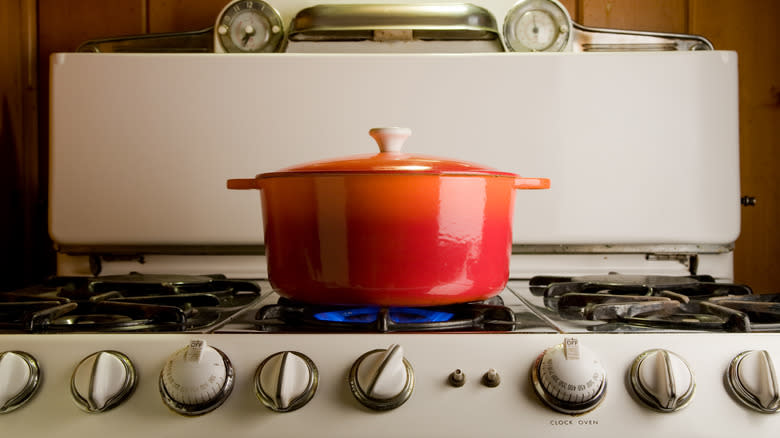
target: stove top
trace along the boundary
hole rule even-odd
[[[227,323],[239,312],[258,300],[260,296],[260,288],[255,282],[229,279],[222,275],[196,276],[164,275],[149,275],[131,273],[127,275],[108,276],[92,278],[74,277],[55,277],[42,284],[11,292],[0,294],[0,332],[13,333],[132,332],[166,332],[211,330]]]
[[[673,435],[681,427],[709,417],[708,426],[689,436],[713,436],[712,431],[738,429],[757,437],[768,436],[780,426],[776,357],[780,357],[780,328],[768,318],[777,311],[777,296],[752,294],[746,286],[717,283],[708,277],[599,276],[595,277],[536,277],[528,281],[512,280],[498,296],[482,302],[427,308],[308,306],[277,295],[266,280],[234,280],[221,275],[182,276],[135,274],[94,277],[57,277],[40,286],[0,295],[0,413],[5,429],[15,434],[51,434],[55,429],[63,436],[93,435],[112,425],[120,437],[140,434],[204,436],[209,426],[230,427],[234,436],[253,436],[261,429],[275,436],[299,436],[311,432],[311,423],[340,436],[362,436],[362,427],[376,430],[378,436],[416,435],[439,436],[515,436],[517,429],[544,436],[622,436],[626,417],[631,417],[638,436]],[[51,422],[36,421],[42,414],[51,417]],[[75,414],[90,422],[72,421]]]
[[[41,285],[0,295],[0,333],[130,332],[186,332],[329,333],[454,332],[458,333],[545,332],[563,333],[696,331],[723,332],[780,332],[780,295],[754,295],[748,286],[715,282],[710,276],[635,276],[614,274],[576,277],[536,276],[527,281],[510,281],[503,293],[484,301],[434,307],[383,307],[336,305],[311,305],[280,297],[265,280],[258,281],[229,279],[222,275],[154,275],[132,273],[91,278],[55,277]]]

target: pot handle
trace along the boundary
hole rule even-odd
[[[550,180],[547,178],[534,178],[516,177],[514,183],[514,189],[546,189],[550,188]]]
[[[227,188],[230,189],[242,190],[253,189],[260,189],[257,178],[245,178],[243,179],[231,179],[227,180]]]

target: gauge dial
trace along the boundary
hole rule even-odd
[[[512,51],[519,52],[554,51],[564,51],[568,49],[572,36],[572,21],[566,9],[556,0],[521,0],[507,13],[504,24],[504,35],[507,48]]]
[[[247,53],[278,52],[283,48],[284,36],[281,16],[273,7],[262,1],[251,1],[236,1],[226,6],[221,13],[215,25],[215,47],[218,52]]]

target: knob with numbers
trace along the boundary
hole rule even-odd
[[[234,370],[227,356],[219,350],[208,345],[205,340],[192,340],[188,346],[174,353],[166,362],[159,379],[160,392],[166,405],[176,412],[185,415],[199,415],[209,412],[222,404],[233,389]]]
[[[535,392],[542,401],[554,410],[568,414],[579,414],[587,412],[595,408],[603,399],[606,389],[606,374],[601,364],[593,352],[580,344],[576,338],[566,338],[562,344],[549,348],[537,358],[531,371],[531,377]]]
[[[71,378],[71,392],[75,400],[80,407],[90,413],[104,412],[117,406],[130,396],[135,388],[137,380],[134,366],[127,356],[117,351],[100,351],[85,358],[78,364]]]
[[[632,388],[641,401],[654,409],[664,412],[671,412],[676,411],[688,405],[692,398],[695,387],[695,382],[693,374],[687,362],[674,353],[660,348],[643,352],[635,360],[631,368],[629,376]]]
[[[387,410],[396,408],[403,404],[411,395],[414,385],[414,376],[412,366],[404,356],[403,348],[399,345],[394,344],[389,346],[386,350],[380,349],[370,351],[359,357],[352,367],[349,378],[350,387],[354,396],[365,406],[375,410]]]
[[[255,377],[255,388],[258,398],[270,409],[277,412],[289,412],[297,409],[309,402],[316,392],[318,381],[318,371],[313,361],[300,352],[284,351],[273,355],[267,358],[259,365]]]
[[[766,350],[749,350],[738,355],[732,360],[727,373],[727,381],[731,390],[742,403],[751,408],[764,413],[777,413],[780,409],[780,387],[773,359]]]

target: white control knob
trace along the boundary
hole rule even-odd
[[[78,406],[90,413],[103,412],[115,407],[125,400],[134,391],[137,381],[135,369],[128,357],[118,351],[101,351],[88,356],[78,364],[71,378],[71,392]]]
[[[729,385],[736,397],[746,405],[761,412],[768,413],[777,413],[780,409],[780,388],[773,360],[766,350],[752,350],[741,353],[733,359],[728,370],[727,379]]]
[[[26,403],[35,393],[39,387],[40,377],[40,371],[36,360],[30,355],[26,353],[18,351],[9,351],[0,353],[0,414],[11,412]]]
[[[403,349],[400,345],[392,344],[385,350],[380,349],[367,352],[363,355],[353,364],[349,378],[350,388],[357,399],[364,405],[372,409],[379,410],[393,409],[403,404],[411,395],[414,385],[414,374],[410,363],[404,358]]]
[[[313,361],[301,353],[289,351],[285,351],[273,355],[267,358],[259,365],[255,377],[255,388],[258,398],[269,408],[278,412],[287,412],[295,410],[309,402],[316,392],[318,381],[318,371]]]
[[[231,392],[233,387],[234,373],[232,365],[225,354],[216,348],[207,345],[206,340],[192,340],[188,346],[174,353],[167,361],[161,373],[159,381],[160,391],[164,401],[172,410],[184,415],[199,415],[209,412],[222,404]]]
[[[631,385],[639,399],[649,406],[663,412],[673,412],[685,407],[691,401],[695,388],[694,376],[688,364],[679,356],[669,351],[661,349],[654,349],[642,353],[635,360],[630,370],[630,379]]]
[[[535,391],[542,401],[555,410],[561,412],[569,414],[580,414],[594,409],[603,399],[606,388],[606,378],[605,371],[594,353],[585,347],[580,345],[576,338],[566,338],[563,343],[550,348],[538,357],[531,371],[531,376]]]

